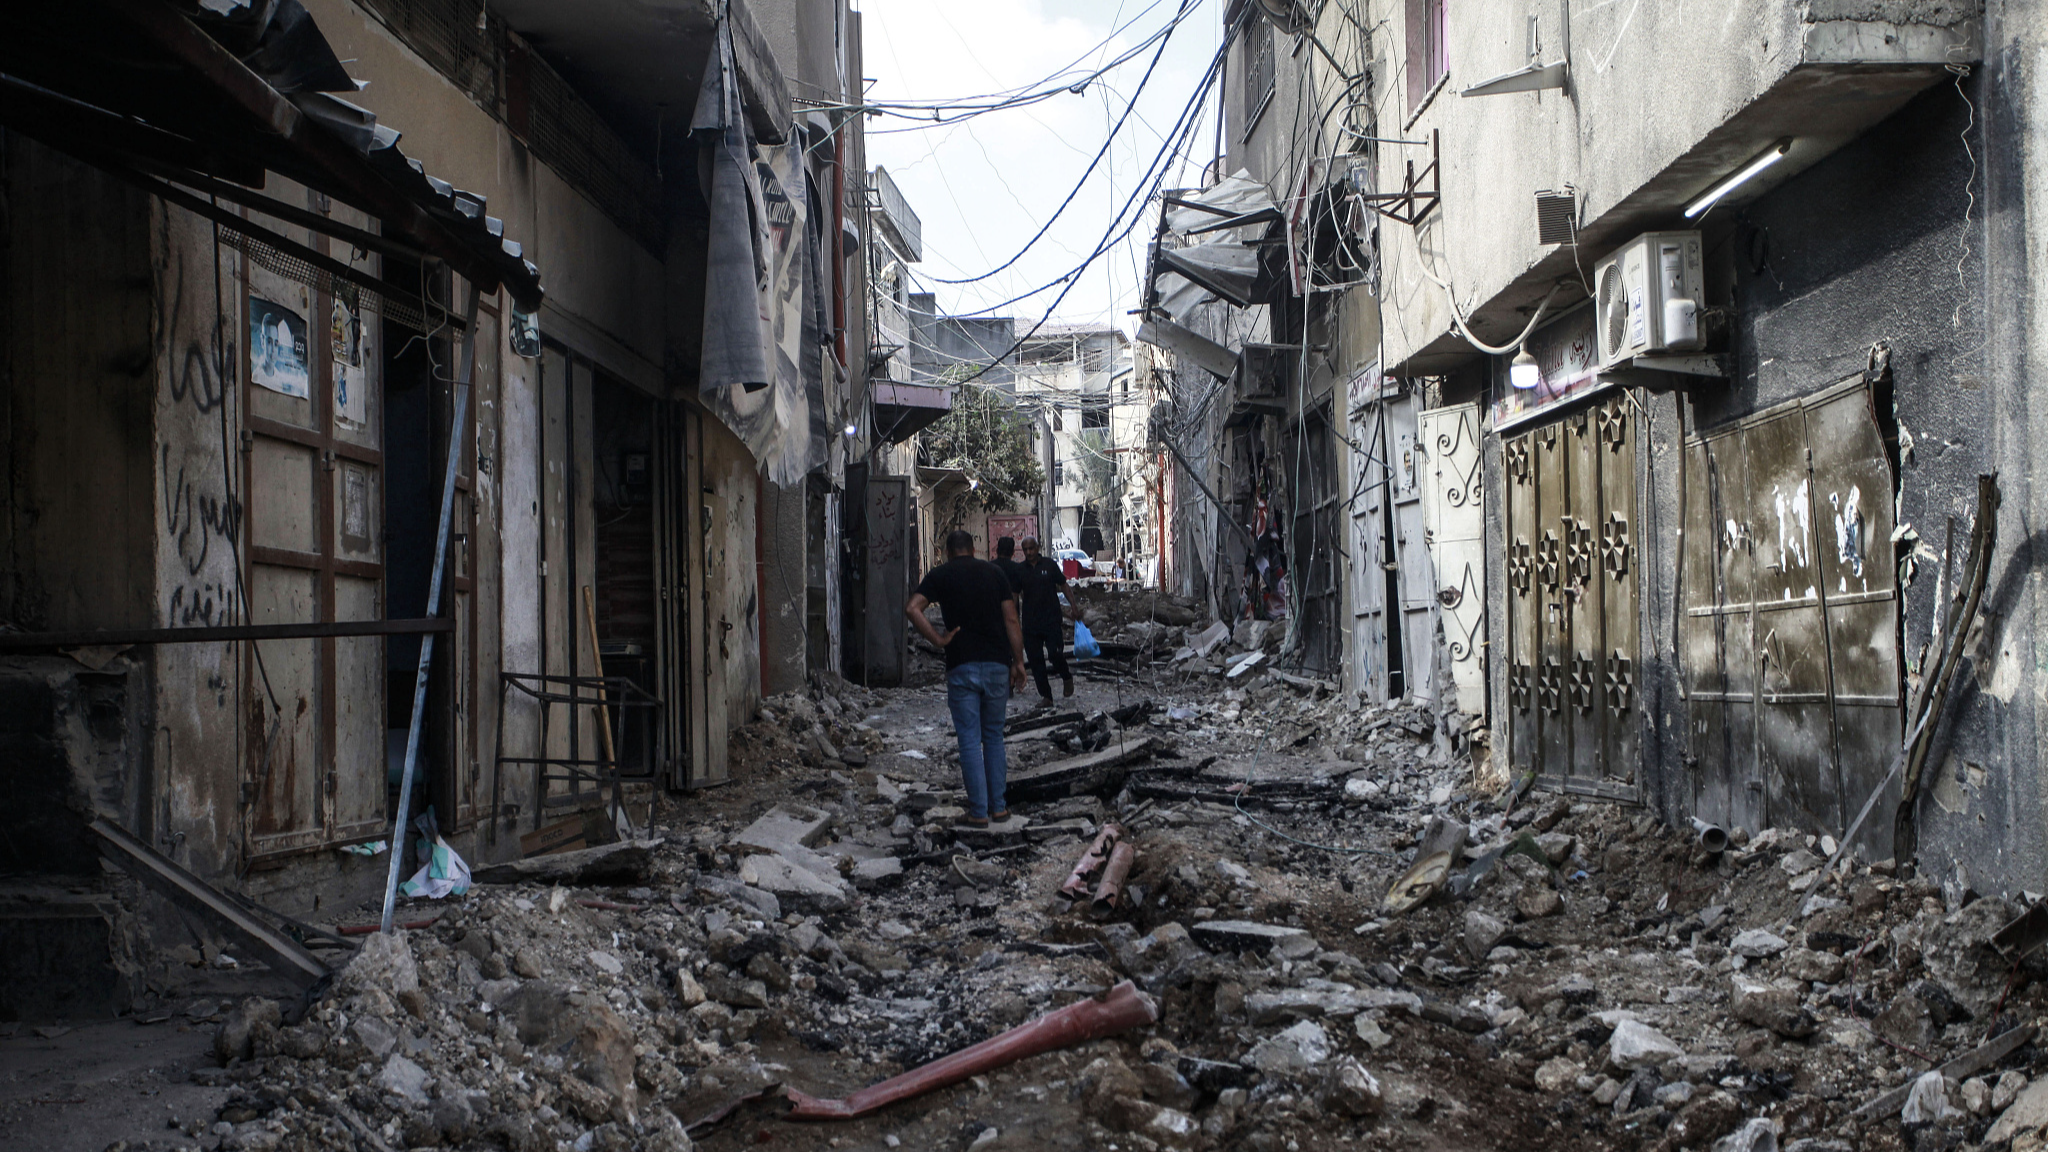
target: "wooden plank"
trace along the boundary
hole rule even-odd
[[[1006,789],[1007,797],[1013,801],[1029,801],[1060,798],[1090,792],[1114,790],[1126,774],[1121,769],[1130,762],[1151,756],[1160,748],[1160,740],[1149,736],[1136,740],[1118,743],[1100,751],[1057,761],[1009,775]]]
[[[585,829],[583,817],[579,814],[520,836],[521,857],[532,857],[585,847]]]
[[[2028,1025],[2012,1029],[1976,1048],[1941,1065],[1938,1070],[1945,1079],[1962,1080],[1994,1065],[2035,1036],[2036,1027]],[[1902,1107],[1911,1090],[1912,1080],[1904,1085],[1882,1094],[1859,1107],[1852,1115],[1859,1119],[1867,1119],[1896,1112]]]
[[[275,971],[300,984],[310,986],[331,974],[327,966],[299,943],[269,925],[169,859],[165,858],[123,829],[102,818],[91,826],[109,848],[111,858],[134,876],[182,906],[207,915],[236,934]]]

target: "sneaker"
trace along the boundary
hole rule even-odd
[[[990,820],[986,817],[979,818],[965,815],[959,822],[962,826],[976,830],[987,830],[990,825]]]
[[[1074,681],[1073,676],[1069,675],[1063,678],[1063,696],[1070,699],[1074,693]]]
[[[1010,813],[1006,808],[992,813],[991,812],[989,819],[992,823],[1007,823],[1010,818]]]
[[[1035,706],[1035,710],[1041,711],[1050,710],[1055,706],[1053,698],[1049,695],[1041,696],[1039,701]]]

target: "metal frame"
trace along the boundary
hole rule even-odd
[[[572,721],[582,707],[603,707],[613,728],[613,749],[623,740],[625,708],[660,708],[663,702],[629,677],[558,675],[501,671],[500,714],[509,693],[515,689],[540,704],[539,757],[517,757],[504,755],[503,724],[499,725],[493,777],[493,817],[516,814],[502,811],[502,783],[505,765],[532,765],[535,769],[535,827],[539,828],[543,813],[551,806],[546,789],[554,781],[576,782],[587,780],[598,784],[600,795],[609,784],[613,806],[624,806],[616,757],[545,756],[551,705],[569,705]],[[573,791],[554,807],[574,806],[587,798]],[[554,686],[567,687],[567,692],[549,690]]]

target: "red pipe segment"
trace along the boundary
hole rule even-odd
[[[1127,841],[1117,844],[1109,859],[1093,898],[1093,907],[1100,911],[1108,911],[1115,908],[1122,898],[1124,886],[1135,861],[1136,853],[1134,845]]]
[[[976,1045],[858,1091],[843,1099],[821,1100],[789,1088],[786,1095],[794,1107],[787,1117],[793,1120],[849,1120],[871,1114],[886,1106],[965,1081],[972,1077],[1039,1054],[1106,1037],[1158,1021],[1156,1002],[1125,980],[1100,997],[1082,1000]]]
[[[1123,829],[1117,824],[1105,824],[1100,830],[1096,839],[1077,862],[1061,889],[1062,894],[1077,899],[1088,892],[1087,877],[1102,866],[1111,853],[1112,847],[1123,837]]]

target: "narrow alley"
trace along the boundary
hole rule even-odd
[[[122,0],[75,0],[0,13],[0,1147],[37,1152],[723,1152],[757,1148],[983,1152],[2048,1152],[2048,598],[2036,367],[2048,354],[2042,0]]]

